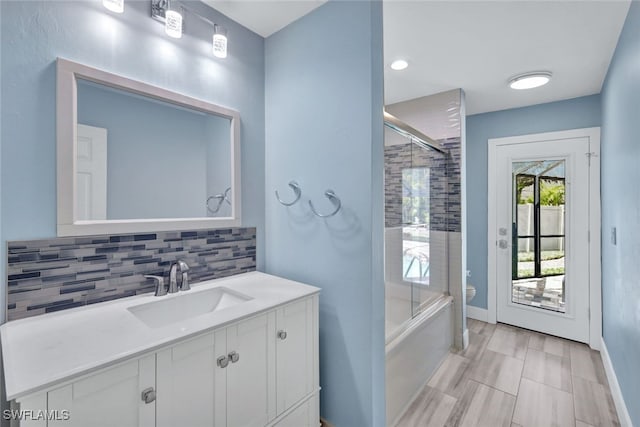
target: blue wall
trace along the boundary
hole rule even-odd
[[[602,94],[602,160],[602,275],[603,297],[603,336],[633,424],[640,427],[640,220],[640,119],[640,2],[633,0],[605,81]],[[617,245],[611,244],[610,235],[612,226],[617,228]]]
[[[600,95],[593,95],[568,100],[514,109],[467,116],[466,121],[466,162],[467,232],[467,268],[472,273],[468,280],[477,288],[477,293],[470,305],[487,309],[487,186],[488,174],[487,167],[488,149],[488,139],[495,138],[600,126],[601,120]]]
[[[384,426],[384,302],[383,265],[383,162],[382,3],[362,1],[331,1],[266,40],[266,266],[268,272],[321,287],[320,304],[320,355],[321,415],[336,426]],[[343,208],[336,216],[323,220],[314,216],[307,205],[310,199],[323,214],[334,208],[322,194],[332,188],[342,200]],[[274,196],[274,190],[278,189],[281,196],[291,201],[293,194],[286,184],[295,179],[304,191],[301,201],[289,208],[279,205]]]
[[[258,268],[262,270],[264,249],[264,45],[264,39],[218,13],[199,2],[188,2],[191,7],[229,30],[229,57],[224,61],[211,56],[211,28],[196,18],[185,16],[186,34],[177,41],[166,36],[162,25],[149,17],[149,2],[127,1],[122,15],[109,13],[99,1],[1,1],[0,5],[2,41],[1,61],[2,123],[1,137],[2,259],[6,259],[5,240],[55,237],[56,228],[55,58],[59,56],[238,110],[241,116],[243,224],[258,228]],[[0,291],[0,313],[5,311],[5,284],[3,279]],[[4,276],[4,261],[1,272]]]

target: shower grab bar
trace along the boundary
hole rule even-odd
[[[311,200],[308,201],[310,208],[315,215],[321,218],[327,218],[336,215],[341,208],[341,201],[335,193],[334,191],[329,189],[324,193],[327,198],[336,206],[336,209],[332,212],[328,214],[321,214],[317,212]]]
[[[384,121],[384,125],[405,136],[410,138],[419,144],[419,145],[426,146],[425,148],[430,148],[447,155],[447,150],[442,147],[439,143],[426,135],[385,111],[383,111]]]
[[[225,201],[230,205],[231,205],[231,201],[229,199],[228,193],[230,192],[231,188],[232,187],[230,187],[225,190],[223,194],[220,194],[213,196],[208,197],[206,203],[207,210],[211,213],[214,214],[218,213],[224,201]],[[216,210],[212,209],[211,208],[209,204],[212,199],[218,199],[218,204],[215,209]]]
[[[277,190],[275,190],[275,195],[279,203],[280,203],[285,206],[291,206],[296,203],[300,199],[301,195],[301,190],[299,184],[295,181],[289,181],[288,186],[292,188],[294,192],[296,197],[295,198],[292,202],[285,202],[281,199]]]

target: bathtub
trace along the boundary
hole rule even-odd
[[[386,318],[386,414],[387,426],[394,426],[401,416],[447,355],[453,343],[453,313],[453,297],[436,292],[421,299],[422,303],[418,310],[419,314],[407,322],[407,312],[411,306],[411,300],[387,293],[385,310]]]

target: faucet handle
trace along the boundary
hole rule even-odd
[[[160,276],[152,275],[146,275],[143,277],[148,278],[155,280],[155,296],[161,296],[166,295],[167,291],[167,289],[164,283],[164,277]]]
[[[176,262],[181,272],[181,279],[180,286],[179,286],[181,291],[187,291],[191,289],[189,284],[188,275],[189,267],[187,263],[185,261],[181,260],[177,260]]]
[[[188,273],[185,271],[183,271],[182,274],[182,279],[180,285],[180,290],[183,291],[187,291],[191,289],[189,283],[188,277]]]

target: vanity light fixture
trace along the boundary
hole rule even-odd
[[[530,89],[542,86],[548,83],[551,79],[553,73],[546,71],[540,71],[538,72],[531,72],[522,74],[512,77],[509,81],[509,85],[512,89],[521,90],[526,89]]]
[[[165,31],[168,36],[175,38],[181,38],[183,30],[183,16],[188,13],[213,27],[214,30],[212,44],[212,49],[213,55],[219,58],[227,58],[227,29],[217,24],[188,7],[184,3],[173,0],[151,0],[151,17],[165,24]],[[106,5],[106,1],[125,1],[123,0],[104,0]]]
[[[103,6],[107,9],[115,13],[123,13],[124,9],[124,0],[103,0]]]
[[[213,48],[213,55],[219,58],[227,58],[227,30],[223,27],[214,23]]]
[[[390,66],[393,70],[397,70],[398,71],[406,69],[408,66],[408,62],[405,60],[400,59],[392,62]]]
[[[175,38],[182,38],[182,28],[183,18],[181,13],[177,11],[173,10],[165,10],[165,31],[168,36]]]

